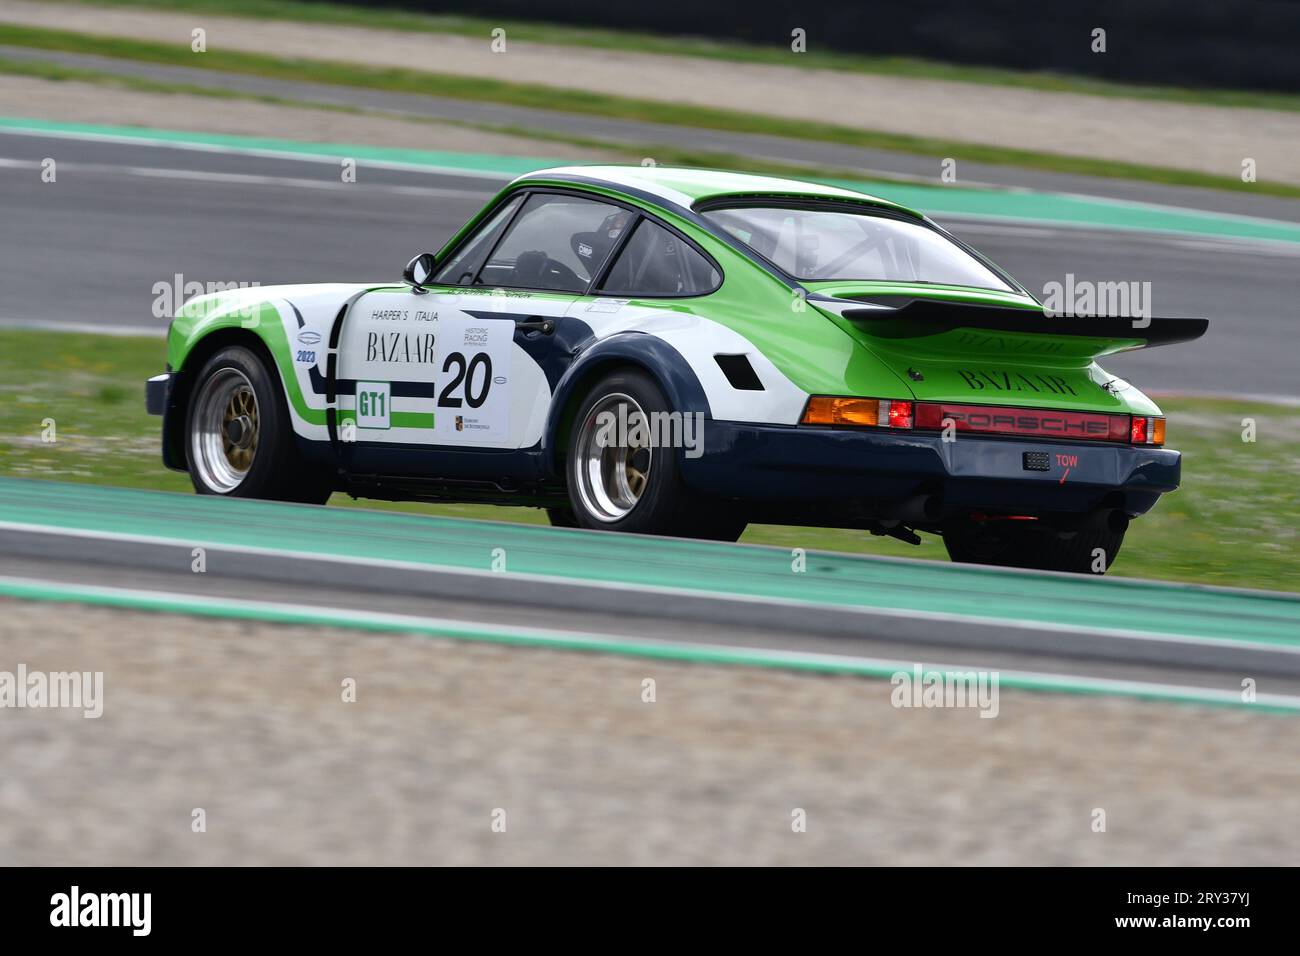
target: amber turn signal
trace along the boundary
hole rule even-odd
[[[913,424],[913,404],[909,401],[887,400],[868,398],[826,396],[811,396],[801,419],[801,424],[840,426],[884,426],[898,428],[911,428]]]

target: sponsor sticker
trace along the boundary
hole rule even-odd
[[[436,349],[435,379],[436,405],[434,430],[437,441],[451,443],[502,443],[509,438],[509,369],[513,347],[514,323],[511,319],[483,319],[460,315],[443,315],[439,322]]]
[[[1045,373],[1020,372],[997,369],[960,369],[956,371],[969,390],[976,391],[1005,392],[1021,392],[1074,396],[1078,394],[1067,380],[1059,374]]]

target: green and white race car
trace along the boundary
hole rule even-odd
[[[919,213],[857,191],[760,176],[660,167],[574,167],[537,171],[510,183],[438,253],[416,256],[401,282],[256,287],[194,298],[175,317],[168,335],[168,371],[148,381],[147,405],[163,418],[163,463],[189,473],[199,493],[323,503],[335,490],[369,498],[503,503],[542,507],[562,526],[735,540],[750,521],[855,528],[916,541],[916,531],[940,533],[953,559],[1059,570],[1100,571],[1114,559],[1129,523],[1180,483],[1180,454],[1163,448],[1165,420],[1152,400],[1095,364],[1106,353],[1197,338],[1207,327],[1202,320],[1052,317],[1018,282]]]

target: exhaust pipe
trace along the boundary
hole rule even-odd
[[[909,524],[920,522],[935,522],[943,515],[942,501],[938,495],[918,495],[903,502],[895,513],[897,520]]]
[[[1117,534],[1125,533],[1129,525],[1129,517],[1124,511],[1114,508],[1098,509],[1090,515],[1087,524],[1097,530],[1102,530]]]

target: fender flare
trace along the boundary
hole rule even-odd
[[[545,467],[552,474],[559,474],[559,432],[570,404],[606,369],[621,365],[632,365],[646,371],[663,390],[672,410],[687,413],[700,412],[707,418],[711,416],[708,398],[698,378],[687,359],[668,342],[650,333],[629,331],[617,333],[599,341],[582,351],[563,374],[553,391],[542,438],[541,449]]]

